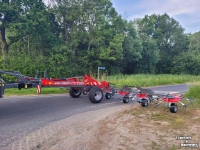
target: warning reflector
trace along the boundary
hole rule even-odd
[[[37,94],[41,94],[41,86],[39,85],[37,85]]]

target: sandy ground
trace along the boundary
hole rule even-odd
[[[176,139],[177,136],[185,137],[189,136],[193,138],[187,142],[200,145],[200,109],[195,109],[187,110],[185,114],[181,109],[178,113],[174,114],[171,113],[165,109],[160,107],[155,109],[154,107],[150,106],[146,108],[141,107],[139,104],[127,104],[119,106],[78,114],[57,122],[55,122],[26,136],[21,139],[10,144],[6,149],[11,149],[15,150],[19,149],[36,150],[165,150],[188,149],[192,149],[187,147],[181,147],[181,143],[185,143],[188,141]],[[195,150],[200,148],[191,148]]]

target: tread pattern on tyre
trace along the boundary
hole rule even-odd
[[[69,89],[69,93],[71,97],[76,98],[77,98],[81,95],[82,91],[81,88],[76,88],[70,87]],[[77,92],[78,89],[80,91]],[[77,91],[75,91],[75,90],[76,90]]]
[[[147,99],[143,99],[141,104],[143,108],[144,107],[147,107],[148,105],[148,100]]]
[[[98,87],[92,87],[90,90],[90,91],[88,95],[89,98],[92,103],[100,103],[101,102],[103,98],[103,94],[102,90]],[[95,97],[96,92],[100,92],[102,96],[101,97],[98,101]]]
[[[123,103],[129,103],[129,99],[123,99]]]
[[[106,99],[111,99],[112,95],[110,93],[106,93],[106,96],[105,94]]]
[[[178,109],[178,108],[177,104],[173,103],[172,102],[169,108],[171,113],[176,113]]]

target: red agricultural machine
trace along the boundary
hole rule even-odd
[[[163,94],[158,94],[154,93],[154,91],[150,89],[144,89],[138,86],[136,86],[136,89],[139,91],[133,90],[129,87],[125,86],[121,89],[123,90],[119,90],[119,95],[122,95],[122,99],[124,103],[129,103],[131,100],[132,102],[136,101],[141,104],[142,107],[146,107],[150,104],[152,104],[156,107],[159,106],[163,106],[172,113],[176,113],[178,111],[178,107],[180,107],[184,109],[185,112],[187,106],[192,105],[197,100],[195,99],[191,99],[183,97],[181,96],[183,95],[175,94],[169,94],[171,93]]]
[[[16,71],[10,71],[0,70],[0,99],[4,93],[4,89],[9,88],[18,88],[19,90],[22,88],[30,88],[37,87],[37,93],[40,94],[43,87],[68,87],[70,96],[74,98],[78,98],[82,94],[88,94],[89,100],[94,103],[98,103],[101,102],[105,93],[105,98],[108,99],[115,95],[115,97],[121,100],[125,103],[129,103],[131,101],[136,101],[141,104],[142,107],[147,107],[150,103],[154,103],[157,107],[158,106],[164,103],[167,109],[168,107],[171,113],[176,113],[178,109],[177,103],[181,104],[181,107],[185,108],[196,100],[184,99],[187,104],[182,103],[183,99],[181,95],[173,94],[166,94],[164,95],[156,94],[150,89],[144,89],[136,85],[136,89],[125,85],[120,89],[115,88],[110,86],[110,83],[106,81],[102,81],[100,82],[94,79],[87,75],[79,77],[64,78],[60,79],[56,78],[51,78],[47,77],[47,73],[45,70],[43,78],[38,78],[38,71],[35,77],[31,77],[25,76],[20,73]],[[17,77],[17,82],[9,82],[3,77],[3,73],[4,74]]]
[[[64,78],[60,79],[56,78],[51,78],[47,77],[47,73],[45,70],[44,74],[44,78],[38,78],[38,71],[35,77],[31,77],[25,76],[20,73],[16,71],[10,71],[0,70],[0,82],[1,80],[0,87],[0,96],[1,98],[4,93],[4,89],[9,88],[18,88],[19,90],[22,88],[31,88],[36,87],[37,89],[37,93],[40,94],[41,92],[42,87],[69,87],[69,93],[71,97],[75,98],[79,97],[82,93],[86,95],[88,92],[88,96],[91,102],[96,103],[100,103],[103,98],[104,93],[105,93],[105,97],[109,100],[114,93],[113,89],[110,87],[108,82],[104,81],[99,82],[96,80],[87,75],[86,75],[79,77]],[[18,81],[16,82],[8,82],[3,76],[3,74],[16,77]]]

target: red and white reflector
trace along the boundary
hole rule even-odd
[[[39,85],[37,85],[37,94],[41,94],[41,86]]]

